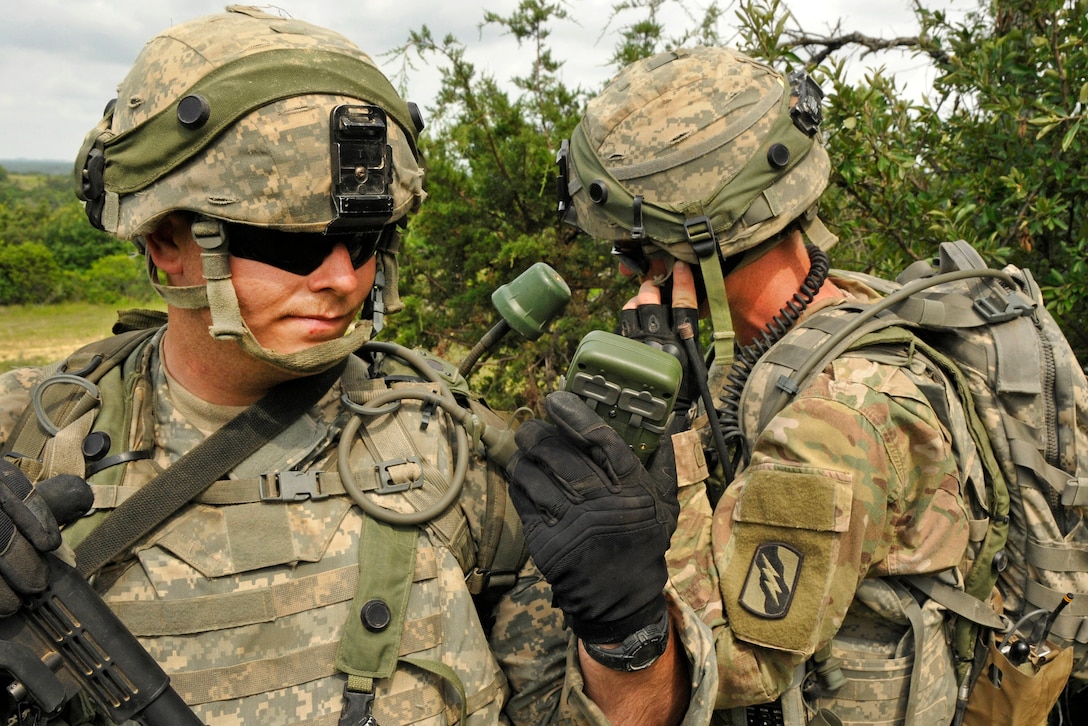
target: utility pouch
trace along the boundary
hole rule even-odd
[[[1044,659],[1031,658],[1018,665],[1013,663],[999,650],[997,640],[991,637],[986,661],[983,669],[971,691],[966,708],[964,726],[1044,726],[1047,722],[1048,714],[1057,701],[1071,673],[1073,662],[1073,648],[1059,649],[1048,641],[1047,646],[1052,648]]]

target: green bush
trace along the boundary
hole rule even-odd
[[[0,305],[48,303],[61,299],[66,286],[62,270],[49,249],[38,242],[25,244],[0,246]]]
[[[143,256],[128,254],[113,254],[94,261],[86,272],[82,274],[82,300],[94,303],[116,303],[126,300],[146,301],[154,297],[153,291],[147,279]]]

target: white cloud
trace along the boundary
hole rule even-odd
[[[71,160],[144,43],[159,31],[179,22],[222,10],[224,3],[207,0],[24,0],[7,5],[0,33],[0,159],[21,158]],[[385,53],[405,42],[410,31],[427,24],[437,39],[451,33],[465,44],[467,59],[502,83],[528,70],[530,48],[519,49],[515,40],[491,25],[479,30],[485,9],[507,15],[517,7],[517,0],[355,0],[277,0],[276,6],[292,16],[339,30],[372,55],[392,76],[399,68]],[[550,40],[556,58],[564,61],[563,77],[567,83],[594,90],[613,73],[607,62],[616,43],[616,23],[601,37],[615,0],[571,0],[568,6],[575,20],[554,26]],[[908,0],[899,0],[893,5],[862,0],[828,0],[806,10],[795,2],[797,14],[809,30],[818,31],[842,17],[844,27],[887,36],[912,34],[915,30]],[[407,76],[408,97],[427,109],[440,85],[437,71],[417,63],[417,70]],[[683,27],[682,15],[667,27]]]

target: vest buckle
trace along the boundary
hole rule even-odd
[[[259,481],[259,492],[261,501],[272,502],[289,502],[302,501],[308,499],[316,501],[327,498],[330,494],[320,491],[319,471],[287,471],[268,474],[262,474]]]

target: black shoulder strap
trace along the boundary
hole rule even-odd
[[[229,472],[316,404],[343,373],[345,362],[324,373],[282,383],[190,451],[118,507],[75,548],[77,568],[81,575],[89,577],[131,546],[202,491]]]

